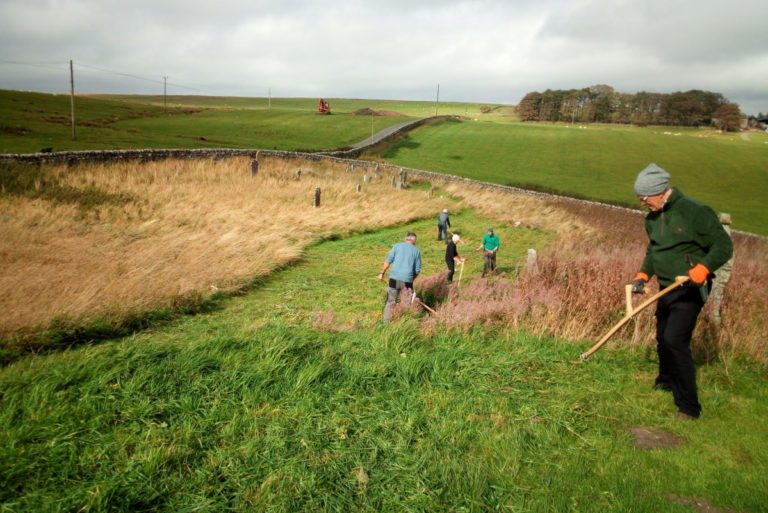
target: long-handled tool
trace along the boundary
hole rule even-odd
[[[631,284],[625,287],[626,299],[626,315],[614,326],[592,347],[587,352],[580,354],[580,360],[585,361],[593,354],[601,348],[616,332],[630,321],[634,317],[655,302],[668,293],[677,288],[682,284],[690,280],[689,276],[678,276],[673,284],[670,285],[640,304],[637,308],[632,309],[631,288]]]
[[[464,268],[464,260],[462,260],[461,263],[460,272],[457,284],[457,288],[458,287],[460,286]]]
[[[438,313],[433,309],[427,305],[417,297],[415,290],[412,290],[412,295],[411,302],[415,301],[419,303],[426,309],[433,314],[434,314]]]

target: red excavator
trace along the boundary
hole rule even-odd
[[[331,114],[331,112],[330,107],[328,102],[321,98],[320,98],[318,102],[318,109],[316,113],[317,114]]]

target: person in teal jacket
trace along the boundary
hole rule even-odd
[[[698,315],[705,302],[714,272],[731,258],[733,251],[732,240],[723,228],[714,211],[706,205],[685,195],[678,189],[669,186],[670,174],[653,162],[639,173],[634,185],[635,192],[642,205],[649,209],[645,222],[645,228],[649,241],[643,262],[632,282],[634,293],[642,293],[647,282],[655,275],[660,285],[665,287],[675,282],[676,276],[688,276],[691,280],[664,296],[658,301],[656,313],[657,324],[656,335],[659,371],[653,387],[671,392],[678,410],[677,417],[693,420],[701,415],[701,406],[698,399],[694,364],[690,348],[690,343]]]
[[[486,234],[483,237],[482,243],[475,250],[476,252],[482,249],[484,250],[484,265],[482,275],[484,277],[489,273],[496,274],[496,257],[500,244],[499,236],[494,234],[493,228],[489,227]]]

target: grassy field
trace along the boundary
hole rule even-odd
[[[56,151],[93,149],[158,148],[250,148],[292,150],[314,150],[343,147],[364,139],[375,132],[408,119],[435,115],[434,103],[373,100],[330,100],[334,115],[316,116],[317,99],[272,99],[272,109],[267,108],[267,99],[185,96],[168,98],[168,110],[164,111],[162,97],[109,95],[77,96],[75,100],[77,140],[71,141],[70,96],[0,90],[0,153],[33,153],[47,147]],[[440,103],[440,114],[478,111],[478,104]],[[408,116],[357,116],[352,112],[365,107],[402,113]]]
[[[670,395],[650,389],[657,365],[650,346],[650,313],[583,365],[576,358],[623,314],[622,287],[642,259],[641,216],[569,201],[499,193],[468,185],[415,183],[410,190],[392,189],[385,175],[355,192],[361,177],[341,165],[264,159],[255,178],[246,159],[4,167],[0,199],[2,327],[15,326],[0,381],[0,511],[397,511],[685,511],[694,504],[748,512],[764,511],[768,399],[765,387],[768,319],[763,293],[768,279],[768,244],[752,237],[736,236],[737,264],[725,296],[722,329],[714,330],[703,312],[695,343],[703,417],[697,422],[676,421]],[[374,279],[388,250],[408,229],[418,232],[425,265],[416,289],[438,312],[436,316],[405,308],[391,325],[380,324],[385,285]],[[461,255],[470,257],[461,284],[438,296],[445,246],[436,240],[435,214],[442,208],[451,209],[452,229],[464,237]],[[489,224],[501,235],[500,276],[482,280],[480,255],[472,252]],[[657,430],[680,446],[642,450],[633,446],[633,429]],[[26,326],[49,326],[52,338],[25,339]],[[539,249],[538,272],[525,267],[526,249]],[[321,209],[309,208],[311,193],[319,183],[324,191]]]
[[[698,422],[675,421],[670,396],[650,389],[655,365],[644,348],[609,347],[587,364],[572,363],[587,344],[527,336],[523,331],[477,329],[465,334],[447,330],[426,336],[419,327],[419,315],[407,314],[388,327],[377,323],[385,295],[381,283],[373,279],[388,248],[408,230],[417,231],[426,262],[425,277],[440,270],[444,245],[433,240],[433,220],[317,244],[293,267],[272,276],[248,294],[219,303],[219,309],[126,338],[46,356],[28,356],[0,370],[0,511],[175,511],[389,511],[393,512],[578,511],[683,512],[693,506],[748,512],[764,511],[768,499],[766,451],[768,403],[763,366],[741,362],[704,364],[698,373],[705,415]],[[547,235],[531,228],[504,229],[501,263],[511,278],[524,257],[524,248],[547,243]],[[664,431],[683,442],[674,448],[643,450],[633,447],[632,426]],[[468,211],[453,216],[455,226],[468,234],[491,221]],[[473,260],[464,277],[477,279],[477,259]]]
[[[149,163],[125,162],[106,165],[94,164],[72,167],[53,165],[0,165],[0,288],[0,346],[35,350],[75,339],[87,339],[117,328],[117,333],[156,311],[192,311],[217,293],[234,292],[250,281],[297,260],[306,246],[327,237],[339,237],[360,230],[370,230],[429,216],[455,204],[449,198],[428,197],[425,191],[392,189],[387,171],[357,192],[356,185],[363,182],[361,172],[347,173],[343,164],[261,158],[258,175],[251,176],[249,158],[218,160],[173,160]],[[318,187],[322,190],[322,208],[312,208],[313,191]],[[302,168],[301,180],[295,179],[296,168]]]
[[[735,228],[768,235],[768,134],[751,132],[747,141],[736,135],[721,135],[705,130],[598,126],[578,127],[513,123],[480,123],[469,121],[454,121],[413,132],[383,155],[385,160],[400,165],[443,172],[496,183],[538,186],[595,199],[636,204],[632,187],[637,172],[654,161],[672,174],[674,184],[686,193],[710,205],[717,210],[732,213]]]
[[[436,105],[434,101],[415,101],[326,98],[330,105],[332,112],[346,114],[365,108],[396,112],[407,116],[419,118],[435,115],[436,108],[439,115],[447,114],[476,116],[480,114],[480,104],[465,102],[441,102]],[[313,112],[317,109],[317,98],[279,98],[237,97],[185,96],[170,96],[166,98],[167,104],[179,107],[216,108],[252,110],[266,110],[270,108],[285,111]],[[163,105],[164,100],[162,96],[124,95],[92,95],[96,97],[159,106]],[[489,105],[496,110],[490,113],[508,116],[513,114],[511,106]]]
[[[768,173],[768,134],[752,132],[744,138],[737,134],[718,134],[713,131],[677,128],[520,124],[510,107],[493,105],[487,114],[479,114],[479,104],[441,103],[438,112],[466,115],[471,119],[418,130],[384,153],[382,158],[399,165],[444,172],[499,183],[545,188],[605,201],[634,203],[631,185],[636,173],[652,161],[671,171],[675,183],[685,192],[713,206],[716,210],[731,212],[736,228],[768,235]],[[162,96],[101,95],[77,97],[78,141],[70,141],[69,96],[0,91],[0,152],[34,152],[46,147],[55,149],[178,148],[219,147],[312,150],[342,147],[357,142],[374,132],[406,119],[434,115],[434,103],[373,100],[329,99],[335,114],[328,116],[315,116],[316,99],[273,99],[269,110],[265,98],[237,98],[190,96],[169,96],[169,111],[164,113]],[[365,107],[403,113],[409,116],[357,116],[350,113]]]

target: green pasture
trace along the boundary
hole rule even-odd
[[[382,156],[388,161],[403,166],[442,172],[497,183],[540,187],[599,200],[636,204],[632,186],[637,173],[652,161],[672,173],[673,183],[686,193],[708,204],[718,211],[732,213],[735,228],[768,235],[768,134],[751,132],[746,141],[738,134],[720,135],[704,130],[650,127],[574,126],[513,123],[487,123],[457,120],[412,132]]]
[[[98,95],[98,97],[157,106],[163,106],[165,100],[168,106],[187,107],[267,110],[272,109],[311,112],[317,110],[318,98],[279,98],[255,97],[176,96],[169,96],[164,100],[163,96],[129,95]],[[348,114],[364,108],[368,108],[379,111],[390,111],[418,118],[434,116],[437,108],[437,113],[441,115],[453,114],[475,116],[479,114],[481,104],[466,102],[439,102],[436,107],[435,101],[418,101],[358,99],[324,98],[330,105],[332,112]],[[514,110],[511,106],[488,105],[494,109],[491,113],[499,115],[511,115]]]
[[[435,115],[435,102],[416,102],[373,100],[329,99],[334,114],[327,116],[315,114],[318,99],[296,98],[273,98],[269,109],[267,98],[210,97],[200,96],[168,96],[165,109],[163,96],[113,95],[79,95],[75,97],[76,141],[71,140],[70,111],[70,96],[65,94],[48,94],[0,90],[0,153],[35,153],[46,147],[58,151],[96,149],[159,148],[249,148],[291,150],[316,150],[343,147],[358,142],[391,125],[412,119]],[[479,105],[464,103],[440,103],[438,111],[442,114],[478,113]],[[363,108],[396,112],[407,116],[365,116],[352,113]]]
[[[125,338],[47,355],[28,355],[0,371],[0,512],[141,511],[399,512],[574,511],[685,512],[695,500],[724,511],[763,512],[767,501],[768,401],[763,368],[742,363],[701,365],[698,376],[704,416],[696,422],[676,421],[670,396],[650,389],[655,367],[650,351],[610,346],[583,365],[573,361],[593,341],[569,342],[494,330],[420,336],[418,318],[408,316],[387,326],[378,323],[384,299],[384,286],[374,278],[389,247],[410,230],[418,232],[427,276],[442,270],[443,243],[434,240],[434,219],[323,243],[309,249],[299,264],[272,276],[243,296],[221,301],[216,309]],[[503,242],[499,262],[507,276],[513,276],[528,247],[540,247],[548,242],[548,235],[523,228],[498,227]],[[659,430],[678,436],[683,444],[668,449],[639,450],[632,446],[631,425]],[[453,216],[454,226],[468,237],[479,236],[488,221],[464,211]],[[469,261],[464,279],[476,278],[480,259]]]
[[[308,100],[285,100],[285,107],[278,107],[280,100],[273,100],[273,109],[258,109],[251,100],[227,106],[228,99],[200,99],[191,96],[189,103],[179,104],[170,102],[167,111],[163,110],[162,98],[132,97],[77,96],[75,100],[76,122],[76,141],[71,141],[70,96],[0,90],[0,153],[33,153],[49,147],[55,151],[97,149],[156,148],[197,148],[214,147],[294,150],[298,149],[313,150],[341,147],[363,140],[374,132],[412,118],[397,116],[357,116],[348,111],[337,111],[329,116],[315,115],[316,105]],[[381,106],[371,102],[358,101],[372,105],[381,111]]]

